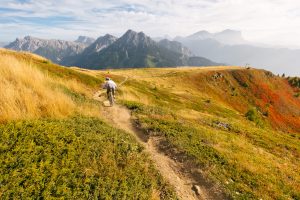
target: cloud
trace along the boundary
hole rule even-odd
[[[296,0],[184,0],[112,0],[108,1],[102,0],[83,0],[79,1],[69,0],[41,0],[37,1],[31,0],[2,0],[0,3],[0,14],[1,40],[9,41],[17,37],[25,35],[33,35],[45,38],[53,38],[58,37],[64,39],[71,38],[75,39],[76,36],[85,34],[90,36],[97,37],[106,33],[110,33],[119,36],[130,28],[139,31],[143,31],[148,34],[154,36],[159,36],[167,34],[172,36],[181,35],[187,35],[203,29],[214,32],[229,28],[243,31],[246,39],[261,42],[272,44],[295,45],[300,45],[300,39],[298,36],[300,33],[300,1]]]

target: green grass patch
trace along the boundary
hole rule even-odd
[[[149,99],[150,99],[157,105],[159,105],[163,107],[169,107],[169,105],[172,105],[173,108],[179,109],[182,107],[182,103],[179,101],[177,96],[173,94],[172,94],[166,89],[162,87],[152,86],[147,82],[146,81],[142,81],[128,80],[126,83],[126,87],[130,87],[131,88],[135,91],[141,94],[147,95]]]
[[[261,116],[258,110],[256,109],[258,108],[252,108],[250,109],[246,112],[245,117],[249,120],[255,123],[257,124],[255,125],[259,125],[257,126],[263,127],[264,124],[261,118]]]
[[[176,199],[173,191],[167,186],[153,166],[146,155],[142,151],[142,147],[137,144],[127,133],[111,127],[96,118],[76,117],[76,118],[61,120],[43,120],[21,121],[0,125],[0,198],[7,199],[50,199],[54,198],[69,199],[150,199],[154,191],[159,191],[161,199]]]

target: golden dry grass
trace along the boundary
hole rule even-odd
[[[87,97],[92,97],[93,91],[85,85],[74,79],[64,79],[50,76],[46,73],[43,72],[28,59],[22,57],[23,53],[18,53],[1,49],[0,50],[0,122],[6,122],[11,120],[24,119],[31,119],[45,117],[61,118],[73,115],[76,113],[91,116],[100,116],[99,109],[95,104],[87,101],[79,103],[75,101],[72,97],[64,92],[62,88],[63,87],[77,94]],[[25,56],[30,56],[30,59],[44,60],[44,58],[30,54]]]
[[[46,76],[36,68],[27,64],[21,60],[17,60],[15,57],[8,55],[1,55],[0,64],[0,114],[0,122],[18,119],[46,117],[60,117],[67,116],[73,113],[75,109],[75,105],[71,98],[54,88],[48,87],[54,82],[51,78]]]
[[[43,61],[48,61],[47,59],[43,57],[36,54],[31,53],[29,52],[23,51],[17,52],[12,50],[1,48],[0,49],[0,54],[3,55],[13,55],[18,57],[19,58],[25,57],[29,58],[28,57],[32,59]]]
[[[6,122],[11,120],[24,119],[34,119],[43,117],[60,118],[78,114],[88,116],[101,117],[98,105],[90,101],[93,97],[95,88],[86,85],[75,77],[70,76],[69,77],[67,71],[63,77],[55,76],[48,72],[48,70],[43,68],[44,65],[52,66],[50,61],[40,56],[26,52],[17,52],[0,48],[0,122]],[[78,97],[82,99],[78,101]],[[41,62],[43,65],[39,65]],[[61,73],[64,73],[63,69]]]

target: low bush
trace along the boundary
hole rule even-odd
[[[249,120],[255,122],[257,125],[262,126],[263,124],[262,120],[261,119],[260,115],[257,109],[256,108],[252,108],[250,109],[246,112],[245,117]]]

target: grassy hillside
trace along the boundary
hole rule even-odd
[[[117,71],[112,71],[117,75],[132,77],[131,83],[129,81],[131,92],[125,91],[128,95],[123,99],[132,100],[141,99],[141,95],[146,97],[144,103],[156,101],[162,105],[172,104],[170,106],[182,109],[182,102],[186,108],[195,110],[224,115],[223,109],[243,115],[252,109],[257,110],[259,119],[264,122],[264,126],[269,126],[275,129],[290,132],[300,132],[300,98],[297,98],[297,89],[290,86],[288,80],[275,76],[269,72],[262,70],[235,68],[228,70],[222,70],[218,67],[210,67],[206,69],[189,68],[177,69],[152,69]],[[154,96],[160,96],[165,99],[164,103],[156,97]],[[206,102],[210,100],[215,100],[208,104]],[[149,97],[149,93],[154,94]]]
[[[66,68],[51,64],[49,61],[35,55],[24,53],[16,53],[12,51],[0,50],[0,71],[1,75],[0,80],[1,85],[0,92],[1,97],[0,102],[0,110],[1,114],[0,119],[1,122],[6,122],[10,120],[21,119],[33,119],[41,117],[55,117],[61,118],[70,116],[76,113],[86,114],[90,116],[99,116],[98,105],[87,98],[93,94],[93,89],[100,84],[100,80],[93,77],[82,74]]]
[[[12,51],[0,50],[0,141],[0,199],[50,199],[54,198],[71,199],[177,199],[171,187],[167,185],[142,150],[143,148],[128,134],[103,122],[100,110],[101,106],[99,102],[93,100],[92,97],[97,88],[102,81],[98,78],[55,65],[41,57],[26,53],[17,53]]]
[[[101,104],[91,98],[106,75],[110,76],[118,83],[127,80],[119,89],[117,95],[117,103],[122,104],[130,109],[137,127],[142,130],[146,137],[154,137],[160,141],[160,150],[181,162],[197,183],[204,178],[222,186],[226,193],[234,199],[300,199],[300,103],[298,78],[285,79],[263,70],[230,67],[143,69],[96,71],[61,67],[32,54],[0,50],[0,61],[0,91],[0,161],[0,197],[5,199],[34,197],[39,198],[66,198],[75,197],[81,199],[92,198],[111,199],[176,199],[172,188],[163,180],[135,140],[126,133],[112,127],[102,121]]]
[[[269,72],[263,70],[247,69],[232,67],[215,67],[202,69],[192,68],[170,69],[146,69],[116,70],[110,71],[111,75],[129,77],[128,81],[120,88],[119,101],[131,109],[137,124],[148,136],[161,138],[161,150],[194,167],[202,170],[201,175],[217,182],[224,186],[227,193],[235,199],[300,199],[300,181],[300,100],[295,94],[295,89],[290,86],[287,80],[273,75]],[[90,74],[103,75],[104,72],[90,72]]]

